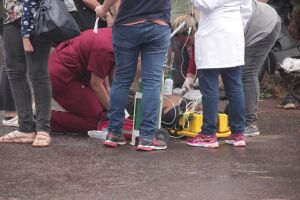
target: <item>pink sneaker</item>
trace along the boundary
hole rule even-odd
[[[211,135],[206,135],[202,133],[199,133],[198,135],[192,138],[187,139],[187,144],[191,146],[203,147],[210,148],[215,148],[219,147],[219,142],[218,144],[217,138],[215,134],[210,136]]]
[[[242,134],[232,134],[228,137],[229,138],[225,140],[225,143],[230,144],[236,147],[245,147],[246,145],[246,143],[244,139],[244,135]]]
[[[155,138],[152,140],[145,140],[141,138],[139,139],[139,143],[136,149],[136,150],[145,151],[159,150],[163,150],[167,149],[167,143],[165,141],[161,140],[159,140]]]

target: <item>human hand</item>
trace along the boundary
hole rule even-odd
[[[28,53],[33,52],[34,52],[34,49],[30,40],[31,39],[27,37],[23,37],[23,47],[25,52],[30,52]]]
[[[192,87],[194,82],[194,78],[190,77],[187,76],[184,83],[182,87],[182,89],[184,89],[188,91],[191,90]]]
[[[105,13],[108,13],[103,10],[103,6],[102,5],[98,5],[95,9],[96,15],[98,17],[102,20],[105,21],[107,14]]]

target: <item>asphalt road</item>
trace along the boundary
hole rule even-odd
[[[115,149],[107,148],[103,146],[101,141],[89,138],[83,135],[63,135],[57,134],[53,135],[53,144],[48,148],[34,148],[29,145],[5,144],[0,144],[0,200],[33,200],[37,199],[96,200],[192,200],[236,200],[300,200],[300,110],[283,110],[276,107],[280,100],[276,99],[271,99],[260,102],[259,124],[261,136],[253,138],[247,138],[247,148],[236,148],[223,144],[217,149],[204,149],[188,147],[183,140],[172,139],[167,151],[147,152],[136,152],[133,146],[128,145]],[[12,129],[0,126],[0,135]]]

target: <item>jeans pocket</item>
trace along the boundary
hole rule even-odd
[[[138,34],[139,32],[138,28],[132,25],[131,26],[127,25],[117,25],[113,27],[113,43],[114,47],[118,46],[117,47],[129,49],[137,45],[139,42],[138,38],[139,38]]]

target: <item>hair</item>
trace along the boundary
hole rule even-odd
[[[185,26],[180,30],[179,31],[176,35],[186,35],[193,34],[197,31],[199,18],[200,18],[200,13],[195,10],[193,10],[192,13],[191,13],[187,15],[183,15],[176,18],[172,26],[173,31],[174,30],[180,26],[183,22],[186,22]],[[189,34],[189,29],[191,29],[190,32]]]
[[[288,29],[291,34],[296,40],[300,40],[300,0],[296,1],[295,0],[294,8],[292,14],[291,13],[290,23],[288,27]]]

